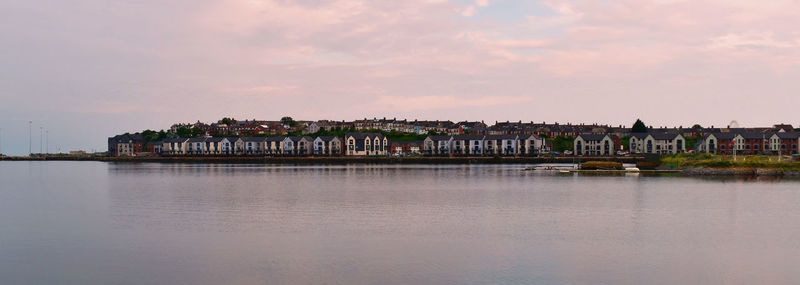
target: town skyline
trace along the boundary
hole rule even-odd
[[[800,17],[795,1],[783,0],[765,2],[704,0],[600,1],[417,0],[381,2],[354,0],[308,1],[242,0],[219,2],[176,0],[167,5],[151,0],[120,2],[80,0],[80,6],[70,2],[9,0],[0,4],[0,15],[6,22],[0,28],[5,43],[0,48],[3,72],[0,78],[0,123],[3,152],[22,155],[28,152],[28,121],[33,121],[34,137],[40,127],[49,130],[51,150],[103,149],[103,140],[110,134],[139,129],[155,129],[177,121],[211,121],[222,117],[265,118],[287,115],[300,119],[350,120],[367,117],[502,121],[510,120],[629,124],[637,117],[654,125],[724,125],[735,119],[743,126],[763,126],[781,122],[797,124],[796,105],[800,91],[800,36],[796,19]]]
[[[31,120],[31,141],[29,141],[28,120],[18,120],[21,124],[15,127],[6,125],[0,126],[2,133],[0,137],[0,146],[4,155],[25,155],[29,154],[29,149],[36,153],[41,149],[50,148],[44,152],[57,153],[59,150],[64,153],[75,150],[103,152],[106,148],[105,139],[116,134],[139,132],[145,130],[168,130],[171,125],[178,123],[194,123],[198,121],[202,123],[215,123],[225,116],[207,120],[181,120],[174,122],[166,122],[162,125],[150,124],[145,125],[134,122],[121,122],[132,127],[123,128],[110,128],[104,133],[99,133],[99,130],[94,130],[95,134],[91,136],[79,133],[70,133],[62,129],[50,126],[64,126],[60,124],[49,125],[44,122]],[[627,128],[631,127],[637,118],[634,118],[625,123],[617,124],[598,122],[561,122],[553,120],[495,120],[491,121],[483,120],[487,125],[491,126],[498,122],[516,122],[540,124],[544,121],[548,124],[558,123],[564,125],[593,125],[593,124]],[[689,123],[682,125],[659,124],[643,119],[647,126],[673,128],[689,128],[696,123]],[[343,120],[349,122],[366,119],[394,119],[412,121],[416,120],[425,121],[424,119],[416,119],[382,116],[378,117],[374,116],[369,117],[361,116],[362,118]],[[761,125],[744,124],[740,123],[739,127],[768,127],[778,124],[785,124],[798,125],[791,122],[774,122]],[[730,121],[719,125],[697,123],[704,127],[710,127],[723,128],[728,126]],[[475,121],[479,122],[482,120],[453,120],[442,119],[438,121],[450,121],[454,123],[465,121]],[[253,118],[238,118],[234,116],[227,116],[242,121],[255,119]],[[267,118],[264,120],[279,121],[281,117]],[[297,117],[297,121],[318,121],[327,119],[311,120],[305,120]],[[75,137],[65,139],[64,134]],[[255,120],[263,120],[256,116]],[[427,121],[436,121],[435,118]],[[11,136],[16,133],[17,137]]]

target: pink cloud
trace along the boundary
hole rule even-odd
[[[698,115],[698,123],[724,125],[737,110],[745,110],[737,120],[757,124],[794,120],[792,104],[768,104],[763,102],[794,102],[800,89],[795,80],[800,76],[800,11],[795,0],[750,1],[744,0],[616,0],[604,1],[542,0],[549,13],[527,10],[525,1],[484,1],[410,0],[404,1],[322,0],[140,1],[113,2],[90,0],[51,2],[11,0],[0,11],[5,24],[0,29],[7,44],[0,46],[0,60],[9,72],[3,76],[2,94],[15,94],[3,101],[26,113],[51,112],[41,102],[79,112],[143,112],[149,118],[204,120],[239,114],[243,117],[275,118],[285,113],[307,118],[349,119],[379,112],[431,118],[444,115],[467,119],[499,119],[595,121],[628,124],[631,117],[645,116],[652,121],[694,120],[689,116],[675,116],[675,108]]]

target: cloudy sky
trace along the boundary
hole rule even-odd
[[[107,136],[128,131],[167,128],[172,122],[211,121],[227,115],[240,119],[277,119],[286,114],[298,119],[352,119],[372,117],[467,120],[511,120],[630,124],[638,117],[653,125],[725,125],[734,119],[744,126],[768,125],[777,122],[800,124],[800,0],[747,1],[743,0],[620,0],[591,1],[439,0],[368,1],[364,0],[169,0],[0,0],[0,147],[4,153],[23,154],[28,152],[28,121],[33,121],[33,149],[38,152],[40,127],[47,129],[50,150],[104,149]]]

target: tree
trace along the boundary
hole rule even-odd
[[[146,142],[148,142],[157,141],[159,137],[159,133],[155,131],[151,130],[148,129],[141,132],[142,135]]]
[[[691,127],[694,129],[702,129],[703,127],[699,124],[695,124]]]
[[[180,126],[176,131],[176,135],[177,133],[178,137],[185,138],[187,138],[191,137],[191,129],[188,128],[184,126]]]
[[[286,116],[284,117],[282,117],[281,120],[280,120],[283,125],[287,125],[291,127],[295,126],[297,123],[298,122],[294,121],[292,117]]]
[[[190,138],[199,137],[205,135],[205,131],[201,129],[197,128],[189,128],[181,126],[176,131],[177,136],[183,138]]]
[[[648,132],[648,128],[640,119],[636,119],[638,120],[636,121],[631,129],[631,133],[644,133]]]
[[[628,150],[630,149],[630,136],[625,136],[621,138],[621,143],[623,147],[623,149]]]
[[[233,120],[232,118],[225,117],[223,118],[219,121],[223,124],[229,125],[230,124],[234,121]]]

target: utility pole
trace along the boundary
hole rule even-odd
[[[39,152],[40,156],[43,152],[43,127],[40,126],[40,154]]]
[[[45,130],[45,154],[48,154],[49,152],[49,130]]]
[[[2,128],[0,128],[0,156],[2,156]]]
[[[32,154],[32,121],[29,121],[29,154],[33,155]]]

